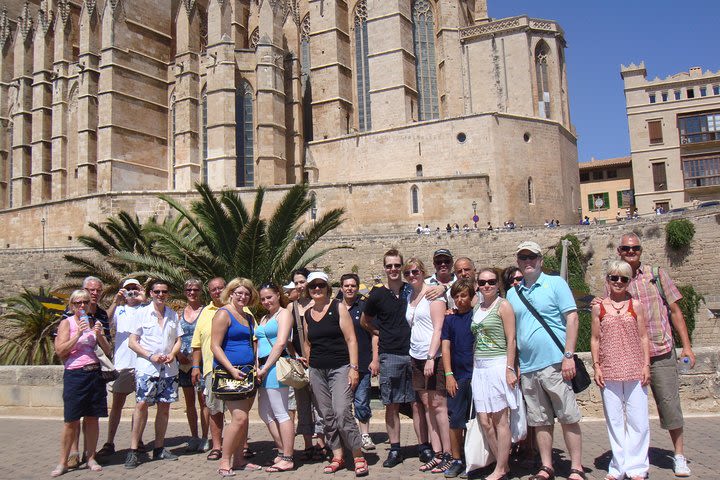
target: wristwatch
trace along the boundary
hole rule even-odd
[[[358,371],[359,369],[358,365],[350,364],[349,363],[349,368],[353,370]]]
[[[568,359],[572,359],[574,354],[574,352],[566,351],[564,353],[564,357]]]

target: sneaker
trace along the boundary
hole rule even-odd
[[[373,451],[377,448],[376,447],[371,438],[369,434],[362,434],[361,439],[361,448],[364,452]]]
[[[197,437],[193,437],[191,438],[190,438],[187,444],[186,451],[187,452],[197,452],[201,444],[201,440]]]
[[[205,439],[202,439],[198,448],[198,451],[202,452],[206,452],[210,451],[211,447],[211,440],[207,438],[203,438]]]
[[[132,469],[136,468],[139,464],[140,463],[138,457],[137,451],[135,450],[129,450],[129,451],[126,457],[124,465],[126,469]]]
[[[167,449],[163,447],[153,449],[153,460],[169,460],[174,461],[178,460],[178,456],[172,453]]]
[[[115,447],[113,443],[108,442],[103,445],[103,446],[98,452],[97,450],[96,456],[101,458],[103,457],[107,457],[113,455],[115,452]]]
[[[461,474],[465,472],[465,466],[462,460],[455,459],[450,466],[444,473],[444,478],[454,478]]]
[[[691,475],[691,471],[687,465],[687,459],[682,455],[674,455],[674,472],[676,477],[688,477]]]

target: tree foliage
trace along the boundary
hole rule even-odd
[[[313,205],[306,185],[296,185],[290,188],[270,215],[262,215],[266,189],[258,188],[251,210],[247,208],[237,192],[226,190],[219,193],[212,192],[207,184],[196,184],[200,198],[187,207],[168,195],[159,196],[174,211],[173,219],[160,223],[151,221],[143,225],[124,212],[100,225],[90,224],[98,235],[83,238],[82,243],[95,251],[93,258],[69,255],[65,258],[79,266],[70,274],[77,279],[90,275],[96,275],[111,286],[109,291],[115,291],[121,279],[130,274],[141,279],[152,277],[167,281],[176,292],[181,292],[183,283],[191,276],[205,281],[216,276],[226,278],[245,277],[257,284],[267,281],[285,282],[293,269],[306,265],[334,248],[329,248],[310,251],[317,241],[342,223],[343,209],[332,209],[311,224],[303,221]]]
[[[43,365],[60,363],[54,353],[53,333],[61,317],[60,312],[46,308],[38,298],[47,296],[41,287],[37,294],[26,289],[20,294],[7,299],[8,307],[2,317],[5,325],[5,331],[9,331],[10,335],[3,333],[0,337],[4,342],[0,347],[0,364],[9,365]]]
[[[666,244],[673,250],[678,251],[688,247],[691,243],[695,233],[695,228],[692,222],[687,219],[674,219],[666,224]]]

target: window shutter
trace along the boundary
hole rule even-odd
[[[602,209],[609,209],[610,207],[609,198],[609,194],[610,193],[606,192],[604,193],[603,194],[604,208]]]
[[[650,144],[662,143],[663,141],[662,124],[660,120],[656,120],[648,122],[649,140]]]
[[[618,191],[617,194],[617,202],[618,208],[622,208],[624,206],[623,203],[623,193],[622,191]]]
[[[588,197],[588,207],[590,211],[596,210],[595,209],[595,208],[592,194],[589,194]]]

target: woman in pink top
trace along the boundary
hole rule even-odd
[[[60,462],[51,474],[54,478],[68,472],[67,460],[73,439],[77,438],[80,427],[80,419],[84,417],[84,454],[89,469],[96,472],[103,470],[95,459],[99,430],[98,417],[107,417],[107,395],[105,383],[102,379],[99,360],[94,349],[98,344],[109,358],[112,350],[103,332],[103,326],[99,321],[90,326],[85,312],[90,302],[90,294],[84,289],[75,291],[70,295],[69,308],[73,315],[63,319],[59,324],[54,346],[58,357],[63,361],[65,368],[63,379],[64,427],[61,442]]]
[[[649,443],[649,430],[647,388],[650,378],[649,344],[642,307],[638,300],[632,298],[626,290],[632,274],[632,267],[624,261],[613,260],[608,266],[606,280],[610,294],[600,302],[593,306],[591,348],[595,382],[601,389],[608,432],[613,456],[609,465],[606,480],[618,480],[627,477],[633,480],[646,479],[649,467],[648,451]]]

